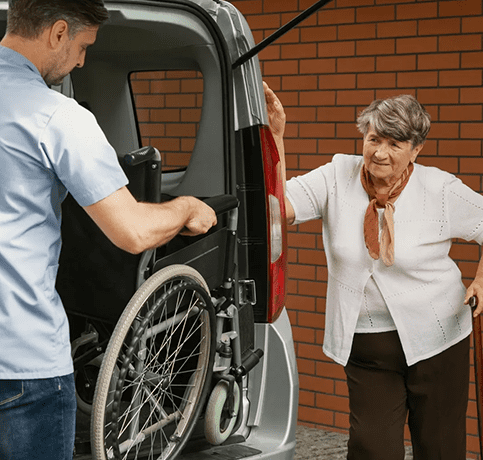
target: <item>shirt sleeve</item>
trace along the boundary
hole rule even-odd
[[[479,245],[483,244],[483,196],[464,184],[460,179],[453,176],[447,185],[448,191],[448,205],[449,219],[451,231],[451,237],[463,239],[467,241],[476,241]]]
[[[327,179],[333,171],[333,164],[329,163],[304,175],[295,177],[287,182],[287,197],[294,208],[295,216],[294,224],[298,224],[312,220],[322,218],[327,204],[328,190]]]
[[[45,127],[39,141],[41,150],[45,160],[55,172],[58,178],[81,206],[89,206],[107,197],[127,184],[128,180],[119,164],[115,150],[109,143],[92,113],[78,104],[75,100],[67,99],[56,110]]]

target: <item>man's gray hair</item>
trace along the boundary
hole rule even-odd
[[[108,12],[104,5],[103,0],[9,0],[9,7],[7,17],[7,32],[16,35],[29,39],[33,39],[38,38],[45,28],[49,27],[60,20],[65,20],[69,27],[69,35],[72,39],[78,32],[86,27],[99,26],[103,24],[108,18]]]
[[[411,141],[413,148],[424,143],[430,129],[431,119],[429,114],[421,104],[411,95],[401,95],[385,99],[378,99],[374,101],[365,109],[360,113],[357,119],[357,128],[365,137],[371,127],[379,136],[386,138],[391,138],[402,142]]]

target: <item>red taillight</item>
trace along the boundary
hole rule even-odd
[[[280,160],[277,147],[269,128],[261,125],[260,132],[263,154],[264,173],[268,231],[268,241],[270,261],[269,266],[269,287],[268,322],[273,322],[278,318],[285,304],[287,256],[287,240],[286,221],[285,200]]]

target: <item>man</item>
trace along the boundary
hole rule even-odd
[[[7,32],[0,44],[0,372],[0,456],[1,460],[72,459],[75,430],[75,394],[67,319],[55,286],[60,248],[60,206],[68,191],[115,245],[133,254],[164,244],[181,231],[190,235],[203,234],[217,222],[212,209],[193,197],[182,197],[165,204],[138,203],[126,188],[127,180],[118,163],[115,151],[110,146],[92,114],[70,99],[50,89],[50,85],[59,84],[72,69],[83,66],[87,47],[95,42],[98,30],[108,16],[102,0],[11,0],[9,6]]]

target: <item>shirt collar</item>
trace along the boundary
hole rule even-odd
[[[44,81],[39,71],[35,65],[23,55],[15,51],[10,48],[0,45],[0,58],[8,62],[13,65],[21,67],[26,67],[32,71],[43,81]]]

